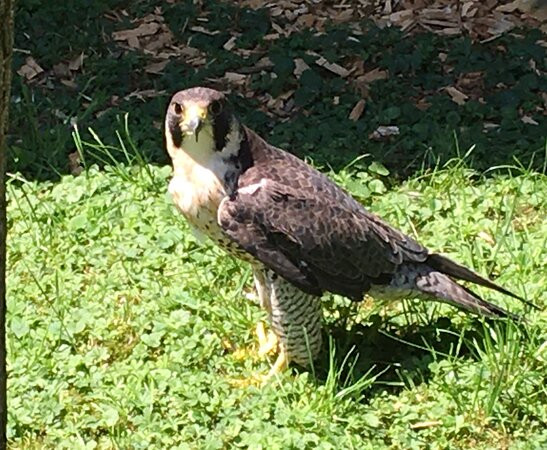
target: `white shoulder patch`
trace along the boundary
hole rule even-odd
[[[265,187],[267,183],[267,179],[263,178],[257,183],[256,183],[240,188],[239,188],[237,192],[241,194],[252,195],[257,192],[260,188]]]

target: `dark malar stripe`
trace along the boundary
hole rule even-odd
[[[181,129],[179,124],[179,120],[177,116],[173,114],[174,115],[169,115],[168,124],[168,128],[172,138],[174,146],[177,148],[181,148],[182,144],[183,137]]]
[[[214,127],[213,131],[216,149],[217,151],[221,151],[225,147],[226,143],[227,136],[230,130],[231,122],[233,119],[231,114],[228,110],[224,109],[219,115],[214,118]]]

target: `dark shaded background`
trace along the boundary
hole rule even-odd
[[[247,92],[233,92],[232,98],[243,121],[268,139],[300,156],[309,156],[318,164],[340,168],[361,154],[372,154],[366,161],[378,160],[399,178],[465,153],[472,145],[476,146],[465,161],[479,171],[497,165],[515,164],[515,158],[526,167],[543,170],[547,124],[544,107],[547,88],[545,48],[537,42],[543,38],[539,30],[518,30],[481,45],[465,36],[449,38],[426,33],[406,37],[395,28],[381,30],[369,23],[363,36],[355,36],[346,24],[328,26],[324,35],[315,35],[311,29],[264,43],[263,36],[271,32],[270,19],[266,10],[248,10],[227,2],[205,1],[200,8],[189,2],[173,4],[150,0],[129,3],[117,0],[50,2],[39,0],[23,0],[17,3],[14,69],[18,70],[30,54],[46,72],[29,82],[15,73],[9,142],[11,158],[8,169],[36,179],[54,178],[69,171],[69,153],[74,152],[71,123],[77,122],[84,140],[92,139],[86,129],[91,126],[104,142],[116,144],[116,132],[123,128],[120,118],[128,112],[132,138],[147,160],[164,165],[168,161],[163,148],[161,125],[166,104],[173,91],[200,84],[231,88],[219,81],[227,71],[242,72],[267,55],[274,67],[252,75]],[[158,5],[177,43],[188,43],[206,53],[207,63],[197,69],[182,57],[171,59],[160,74],[148,74],[143,69],[155,59],[141,51],[128,51],[112,38],[112,32],[136,27],[132,20],[153,12]],[[371,83],[364,113],[356,123],[347,118],[362,93],[353,84],[314,64],[309,50],[343,66],[360,58],[367,67],[389,71],[389,78]],[[294,89],[294,105],[287,117],[267,116],[264,95],[277,96]],[[64,85],[54,73],[54,65],[74,59],[83,52],[85,57],[81,70],[74,74],[72,86]],[[443,87],[463,84],[471,96],[463,106],[453,102]],[[398,125],[401,134],[378,142],[368,137],[380,125]],[[241,33],[235,45],[251,50],[246,58],[224,49],[223,44],[236,32]],[[294,58],[303,58],[311,66],[299,79],[293,74]],[[213,36],[191,31],[192,24],[219,32]],[[537,125],[522,122],[523,115],[532,118]],[[424,111],[417,108],[419,102],[429,105]],[[444,63],[439,57],[439,53],[447,54]],[[339,104],[333,105],[333,97],[339,97]],[[473,72],[481,75],[474,81]],[[206,23],[197,20],[206,16]]]

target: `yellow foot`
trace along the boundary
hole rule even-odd
[[[278,347],[279,339],[271,330],[267,331],[263,322],[258,322],[256,328],[256,332],[258,340],[258,351],[256,347],[252,348],[243,348],[235,349],[232,345],[228,346],[223,344],[225,349],[229,350],[234,358],[237,360],[253,359],[252,360],[264,359],[265,356],[275,353]]]
[[[279,341],[278,337],[274,332],[270,330],[266,333],[264,322],[260,321],[256,327],[256,332],[259,344],[258,355],[259,358],[263,358],[267,355],[272,353],[276,351],[278,347]]]
[[[248,378],[238,379],[230,379],[229,382],[230,385],[237,388],[246,388],[250,386],[254,386],[258,387],[262,385],[263,381],[264,375],[254,374]]]
[[[235,387],[244,388],[250,386],[263,386],[267,384],[270,380],[278,375],[285,370],[288,366],[289,360],[287,355],[285,351],[281,345],[281,350],[276,361],[269,371],[267,375],[259,374],[253,374],[251,377],[243,379],[236,379],[230,380],[230,384]]]
[[[229,381],[232,386],[243,388],[250,386],[263,386],[268,383],[271,379],[279,374],[288,367],[289,360],[286,352],[284,348],[280,343],[276,334],[272,330],[267,331],[264,322],[260,321],[256,327],[256,332],[259,346],[258,351],[248,348],[244,348],[233,351],[232,355],[236,359],[241,361],[247,359],[262,359],[266,356],[274,353],[279,349],[278,356],[274,364],[266,375],[262,374],[252,374],[249,378],[239,379],[233,379]]]
[[[278,357],[276,361],[270,370],[264,381],[267,381],[273,377],[277,376],[287,368],[289,363],[289,359],[284,346],[280,345],[280,349]]]

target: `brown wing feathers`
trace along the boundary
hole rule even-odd
[[[224,200],[219,209],[219,222],[230,237],[272,269],[307,292],[328,290],[360,301],[365,292],[369,290],[371,283],[381,284],[389,281],[390,276],[405,259],[404,245],[409,244],[412,251],[406,252],[414,256],[419,246],[409,239],[389,239],[388,229],[376,232],[374,222],[369,222],[366,217],[333,203],[326,202],[316,198],[300,198],[298,189],[269,180],[251,193],[240,193],[233,198]],[[423,249],[416,261],[426,260],[427,255]]]
[[[423,267],[423,274],[416,273],[415,290],[482,314],[503,316],[510,315],[502,309],[483,300],[471,291],[455,282],[452,278],[473,282],[529,303],[518,296],[441,255],[429,253],[427,249],[364,209],[359,203],[325,176],[292,155],[270,146],[250,130],[245,129],[248,141],[253,153],[253,165],[239,177],[239,187],[261,186],[251,192],[239,193],[223,202],[219,210],[219,222],[231,238],[270,268],[304,291],[317,295],[325,291],[337,293],[355,300],[361,300],[372,284],[389,285],[393,275],[404,263]]]

